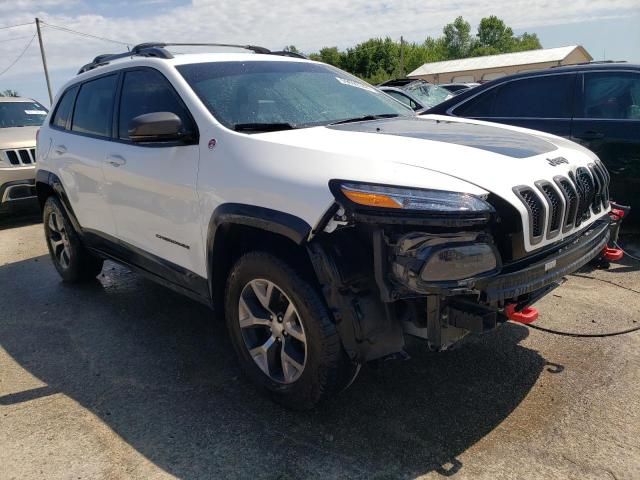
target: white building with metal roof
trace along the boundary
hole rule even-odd
[[[581,45],[573,45],[564,47],[526,51],[453,60],[429,63],[423,65],[410,73],[407,77],[423,79],[433,83],[470,82],[488,81],[499,77],[516,73],[542,69],[560,65],[569,65],[593,61],[592,57]]]

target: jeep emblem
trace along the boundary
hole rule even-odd
[[[563,164],[568,164],[569,162],[565,158],[561,157],[556,157],[558,158],[550,159],[548,157],[547,162],[552,166],[557,166]]]

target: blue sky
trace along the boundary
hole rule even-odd
[[[259,44],[276,49],[292,44],[308,53],[325,46],[348,47],[374,36],[403,37],[410,41],[422,41],[427,35],[438,36],[444,25],[460,14],[475,27],[482,16],[497,14],[518,32],[536,32],[546,48],[577,44],[582,44],[598,61],[602,58],[640,62],[640,0],[575,0],[571,2],[548,0],[494,0],[488,9],[486,0],[457,0],[453,2],[428,2],[424,0],[349,0],[295,0],[142,0],[0,0],[0,5],[9,4],[0,17],[0,27],[28,22],[37,16],[48,23],[132,44],[152,40],[181,41],[216,41]],[[6,72],[2,73],[19,55],[35,32],[33,24],[22,27],[0,30],[0,90],[10,87],[47,105],[48,101],[37,41],[33,41],[21,59]],[[79,67],[100,53],[123,51],[124,46],[69,34],[45,25],[43,32],[54,92],[73,76]]]

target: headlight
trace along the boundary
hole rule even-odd
[[[438,190],[432,190],[346,182],[333,181],[330,185],[334,195],[341,196],[353,203],[364,207],[396,209],[410,211],[427,211],[448,213],[483,212],[490,212],[494,209],[482,198],[471,194]]]
[[[479,243],[460,246],[448,245],[438,249],[429,256],[421,272],[421,277],[423,281],[433,282],[459,280],[471,277],[492,271],[497,268],[498,264],[493,248],[489,244]]]

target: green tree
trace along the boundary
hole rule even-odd
[[[1,92],[0,93],[0,97],[18,97],[19,95],[17,91],[15,90],[7,89]]]
[[[505,22],[494,15],[481,19],[477,32],[477,43],[476,48],[482,48],[489,49],[496,52],[507,52],[511,50],[514,40],[513,30],[504,23]]]
[[[542,46],[538,37],[535,33],[531,34],[526,32],[520,36],[515,38],[512,47],[512,51],[524,51],[537,49],[541,49]]]
[[[425,63],[476,56],[481,56],[542,48],[537,35],[525,32],[520,36],[515,36],[512,29],[495,15],[481,19],[475,36],[471,34],[471,25],[460,16],[444,27],[442,36],[436,38],[428,37],[421,43],[404,43],[402,47],[403,51],[403,69],[400,64],[400,43],[389,38],[372,38],[342,52],[336,47],[324,47],[317,53],[312,53],[309,58],[339,67],[372,83],[379,83],[390,78],[404,75],[416,69]],[[286,48],[296,48],[292,46]]]
[[[288,52],[294,53],[302,55],[304,54],[298,49],[297,49],[295,45],[288,45],[283,48],[283,51]]]
[[[465,58],[469,54],[473,46],[473,40],[470,33],[471,27],[469,23],[464,20],[461,15],[454,20],[454,22],[446,25],[443,30],[444,38],[444,44],[447,51],[448,60],[449,59]]]
[[[348,49],[342,59],[340,67],[364,79],[377,79],[385,77],[389,79],[398,68],[399,64],[399,51],[400,47],[398,43],[388,37],[384,39],[378,38],[371,39]]]
[[[337,47],[325,47],[320,50],[319,54],[314,53],[309,56],[312,60],[320,61],[337,67],[341,67],[342,63],[343,54],[339,51]]]

